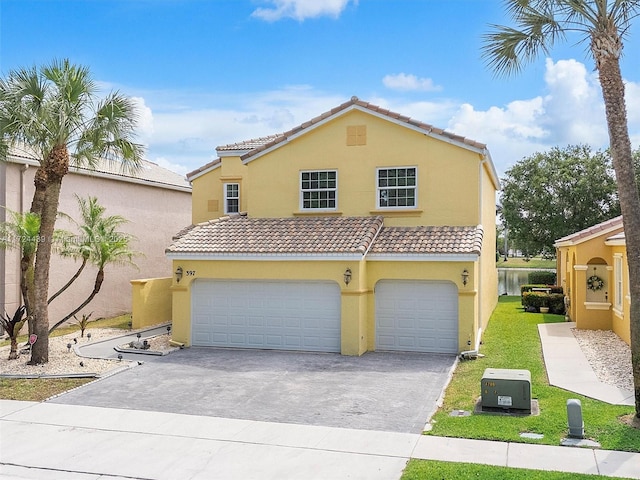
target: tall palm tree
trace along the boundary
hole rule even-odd
[[[97,98],[97,86],[87,67],[73,65],[67,60],[53,62],[38,69],[36,67],[11,71],[0,83],[0,160],[5,158],[9,148],[25,149],[39,161],[35,182],[35,191],[31,212],[40,215],[39,240],[35,254],[34,283],[34,333],[39,337],[32,349],[31,364],[42,364],[48,362],[48,334],[49,324],[47,304],[52,241],[63,177],[68,173],[70,163],[94,168],[100,158],[122,163],[122,168],[134,170],[139,167],[143,152],[143,147],[133,141],[137,117],[133,101],[114,91],[101,100]]]
[[[97,266],[97,271],[94,283],[94,287],[86,299],[78,306],[51,327],[49,333],[73,317],[81,310],[89,304],[99,292],[104,281],[105,275],[105,268],[109,265],[135,265],[132,258],[139,254],[130,248],[133,236],[118,230],[119,226],[129,222],[124,218],[118,215],[108,216],[103,215],[106,209],[99,204],[96,197],[82,198],[76,195],[82,218],[82,224],[78,225],[81,233],[79,241],[65,254],[76,256],[82,259],[81,270],[87,262]],[[72,281],[79,275],[78,271],[76,276],[72,277]]]
[[[547,54],[556,42],[566,38],[567,33],[578,35],[584,41],[589,42],[589,51],[595,63],[604,100],[610,143],[610,148],[618,186],[620,205],[623,216],[630,281],[631,311],[630,315],[632,363],[636,417],[640,419],[640,198],[636,184],[625,102],[625,90],[620,68],[620,61],[626,36],[633,20],[640,14],[640,0],[505,0],[506,9],[515,26],[491,25],[492,31],[484,36],[483,54],[489,66],[498,74],[516,73],[540,54]]]

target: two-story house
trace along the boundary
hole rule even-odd
[[[486,146],[355,98],[285,133],[217,147],[218,158],[186,176],[192,183],[192,225],[180,232],[165,253],[173,262],[173,340],[187,345],[319,351],[356,355],[373,350],[456,353],[476,349],[497,300],[497,277],[495,261],[495,195],[500,184]]]

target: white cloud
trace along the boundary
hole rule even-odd
[[[492,107],[485,111],[475,110],[472,105],[463,104],[449,121],[448,130],[487,143],[500,174],[522,158],[538,151],[544,151],[556,146],[583,143],[598,149],[608,148],[609,141],[603,103],[597,75],[588,71],[583,64],[575,60],[562,60],[555,62],[548,58],[544,78],[547,89],[542,96],[512,102],[503,107]],[[629,110],[629,127],[632,140],[637,146],[640,139],[640,110],[635,106],[640,105],[640,85],[627,82],[627,106]]]
[[[263,0],[273,6],[257,8],[252,14],[252,16],[266,21],[273,22],[277,21],[283,18],[291,18],[302,21],[308,18],[314,18],[322,16],[329,16],[337,18],[348,5],[350,2],[357,6],[358,0]]]
[[[500,176],[517,161],[536,152],[577,143],[586,143],[597,149],[608,147],[608,138],[599,84],[596,76],[575,60],[550,61],[546,63],[545,90],[535,97],[519,99],[502,106],[494,106],[480,111],[473,104],[448,98],[438,98],[428,101],[415,101],[410,97],[363,96],[362,100],[487,144]],[[145,110],[142,135],[149,143],[148,158],[178,172],[192,171],[214,159],[216,146],[286,131],[346,101],[353,92],[329,93],[317,90],[307,85],[293,85],[270,91],[229,94],[203,94],[176,92],[138,92],[139,101]],[[632,145],[636,148],[640,145],[640,83],[627,82],[626,96]]]
[[[434,84],[432,79],[428,78],[420,78],[412,74],[399,73],[394,75],[386,75],[382,81],[385,87],[393,90],[406,91],[438,91],[442,90],[442,87]]]
[[[136,130],[142,142],[147,144],[153,136],[154,130],[154,123],[152,110],[145,104],[144,98],[140,97],[131,97],[131,100],[136,104],[138,120],[137,121],[137,126]]]

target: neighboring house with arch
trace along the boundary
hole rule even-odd
[[[620,216],[556,240],[558,282],[563,288],[568,301],[567,315],[576,323],[576,327],[582,329],[594,329],[611,330],[630,345],[630,308],[629,277],[625,238],[622,217]]]
[[[130,247],[143,254],[134,260],[139,269],[128,266],[109,266],[105,271],[105,279],[100,292],[80,314],[93,312],[92,319],[114,316],[131,311],[132,288],[130,282],[133,278],[171,276],[171,263],[163,253],[174,232],[190,220],[191,198],[191,186],[184,176],[168,170],[152,162],[143,161],[141,170],[134,175],[122,172],[118,164],[102,161],[93,169],[71,167],[62,184],[59,211],[78,219],[76,194],[82,197],[95,196],[106,209],[105,215],[121,215],[129,221],[122,230],[137,237]],[[0,204],[15,212],[29,212],[34,190],[34,176],[38,163],[36,159],[15,153],[9,153],[6,162],[0,162]],[[20,253],[16,250],[0,250],[0,307],[11,313],[20,305]],[[49,316],[51,324],[62,318],[87,297],[93,288],[96,270],[88,265],[78,281],[50,305]],[[79,264],[69,259],[64,259],[53,253],[50,274],[50,294],[58,290],[76,271]],[[68,230],[73,228],[63,219],[59,219],[56,226]],[[3,207],[0,211],[0,222],[8,219]]]
[[[485,145],[354,98],[285,133],[217,147],[217,159],[186,175],[193,185],[192,224],[178,233],[166,252],[173,263],[173,340],[187,345],[338,352],[351,356],[374,350],[457,353],[478,348],[482,333],[497,302],[496,233],[495,198],[500,183]]]

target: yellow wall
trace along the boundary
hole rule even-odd
[[[131,281],[132,289],[132,328],[136,329],[158,324],[163,323],[171,322],[172,318],[172,295],[170,289],[172,282],[171,277],[161,278],[134,280]]]
[[[338,169],[338,197],[337,214],[349,216],[385,215],[385,225],[477,225],[480,218],[478,199],[480,195],[479,167],[481,160],[480,155],[452,144],[427,137],[423,134],[359,111],[351,111],[244,165],[238,157],[223,157],[221,166],[193,180],[193,222],[198,223],[223,215],[222,185],[226,178],[241,179],[241,209],[253,217],[289,217],[300,213],[300,172],[305,170]],[[418,188],[417,208],[397,212],[388,210],[376,211],[376,167],[417,166]],[[346,130],[350,125],[367,125],[366,145],[346,146]],[[212,211],[210,201],[217,202],[219,209]]]
[[[570,306],[568,314],[571,320],[576,322],[577,328],[586,329],[599,329],[612,330],[626,342],[630,343],[630,310],[629,296],[625,293],[623,297],[623,312],[616,312],[613,307],[615,291],[614,282],[614,253],[622,255],[623,261],[623,288],[628,291],[629,279],[626,258],[626,250],[624,246],[609,246],[605,244],[605,239],[623,230],[620,228],[579,243],[558,248],[559,284],[563,286],[565,294],[570,297]],[[595,273],[605,281],[604,289],[596,292],[590,291],[587,287],[587,278]],[[602,259],[606,264],[600,264]]]
[[[174,272],[178,266],[197,273],[173,285],[173,339],[189,345],[191,339],[190,284],[196,278],[229,279],[328,280],[337,282],[342,288],[342,354],[358,355],[375,348],[375,312],[374,289],[379,280],[388,279],[450,281],[459,288],[459,350],[472,350],[479,341],[479,330],[484,329],[497,302],[497,272],[495,262],[495,194],[498,186],[493,183],[493,171],[481,154],[447,141],[442,141],[368,113],[352,110],[316,127],[243,165],[239,157],[222,157],[221,165],[193,180],[193,223],[200,223],[224,215],[223,185],[227,180],[241,184],[241,211],[246,211],[250,217],[278,218],[300,215],[333,215],[356,216],[383,215],[385,226],[445,225],[483,226],[484,236],[480,261],[463,262],[287,261],[277,262],[277,274],[270,261],[174,261]],[[417,208],[377,210],[376,176],[378,167],[417,167]],[[337,211],[300,212],[300,172],[307,170],[338,170]],[[353,126],[366,126],[366,143],[348,146],[347,129]],[[347,267],[352,269],[353,281],[346,288],[342,274]],[[469,284],[462,286],[461,273],[465,268],[470,272]]]

